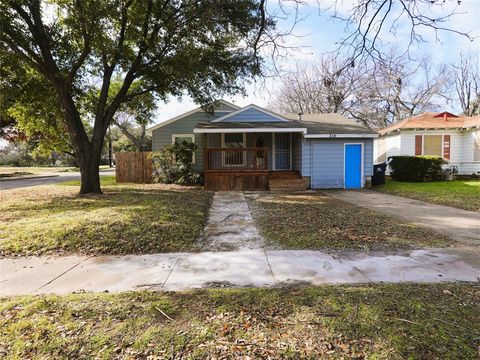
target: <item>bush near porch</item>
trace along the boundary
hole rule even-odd
[[[58,184],[2,191],[2,201],[0,205],[0,256],[74,253],[89,254],[140,254],[164,252],[195,251],[198,239],[204,227],[213,194],[194,187],[181,187],[177,185],[147,184],[116,184],[114,176],[103,176],[101,179],[104,195],[78,196],[79,180]]]
[[[373,190],[406,197],[418,200],[455,207],[472,211],[480,212],[480,180],[459,180],[449,181],[427,182],[416,183],[395,181],[387,179],[386,184],[382,186],[374,187]]]
[[[452,242],[444,235],[431,230],[390,217],[380,213],[332,198],[320,192],[307,192],[295,194],[257,194],[248,196],[254,219],[261,233],[268,245],[273,248],[294,249],[329,250],[373,250],[386,251],[427,247],[442,247],[451,246]]]

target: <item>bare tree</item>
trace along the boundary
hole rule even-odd
[[[112,123],[132,142],[135,147],[137,151],[148,151],[148,140],[146,135],[146,131],[147,123],[138,121],[134,118],[134,114],[127,112],[119,112],[113,119]]]
[[[282,77],[281,84],[274,94],[274,99],[269,105],[271,108],[283,113],[346,113],[351,104],[349,100],[357,92],[357,87],[361,86],[362,79],[358,75],[364,70],[353,66],[345,66],[347,59],[331,56],[324,56],[314,63],[298,63],[295,69]]]
[[[452,64],[455,84],[455,89],[458,102],[462,109],[464,115],[469,116],[480,115],[480,77],[479,56],[479,52],[471,53],[461,53],[459,61],[455,64]]]
[[[446,91],[448,82],[448,73],[445,67],[435,67],[428,58],[415,62],[406,59],[392,51],[388,55],[384,55],[382,61],[372,61],[354,66],[344,66],[345,59],[324,58],[317,62],[309,65],[299,65],[294,72],[285,77],[275,95],[275,100],[269,105],[272,109],[284,113],[324,113],[333,112],[346,115],[373,129],[381,128],[424,111],[437,109],[442,103],[447,101]]]
[[[436,67],[427,57],[416,62],[406,59],[391,52],[388,56],[384,55],[382,61],[377,61],[370,67],[365,79],[363,88],[359,88],[354,101],[355,105],[350,108],[350,116],[367,126],[373,128],[381,128],[392,124],[425,111],[433,111],[439,109],[441,105],[449,100],[447,95],[448,72],[445,66]]]
[[[396,38],[399,33],[404,40],[406,36],[409,44],[403,49],[403,56],[408,55],[412,45],[417,45],[426,41],[424,37],[429,31],[433,33],[437,42],[440,38],[440,33],[453,33],[471,39],[471,34],[449,26],[448,22],[452,17],[462,14],[462,0],[451,1],[441,0],[351,0],[352,6],[346,11],[341,10],[339,5],[344,5],[344,1],[336,0],[326,9],[333,10],[333,17],[345,22],[347,35],[340,43],[340,48],[349,50],[351,62],[357,62],[361,59],[366,59],[382,60],[385,53],[385,38]],[[320,8],[324,1],[319,0]]]

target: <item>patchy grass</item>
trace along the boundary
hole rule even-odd
[[[375,187],[373,189],[378,191],[433,203],[455,207],[468,210],[480,212],[480,180],[461,180],[433,182],[403,182],[387,180],[386,185]]]
[[[0,357],[5,358],[94,358],[101,359],[124,358],[237,358],[249,356],[253,358],[355,358],[398,359],[402,358],[429,359],[477,359],[480,355],[480,285],[452,284],[421,285],[417,284],[382,285],[336,286],[311,288],[201,290],[179,293],[134,292],[118,294],[80,294],[64,296],[45,296],[4,298],[0,303]]]
[[[102,189],[106,186],[115,186],[116,184],[116,177],[113,175],[100,175],[100,181]],[[79,188],[80,186],[81,181],[79,180],[68,180],[70,181],[66,181],[59,183],[58,184],[58,185],[63,186],[74,186]]]
[[[79,182],[68,182],[61,185],[48,185],[2,191],[2,201],[0,205],[0,254],[4,256],[15,255],[33,255],[63,253],[103,254],[134,254],[183,251],[195,251],[196,241],[202,232],[207,216],[212,194],[197,188],[155,184],[148,185],[128,184],[116,185],[113,176],[101,177],[104,195],[78,196]]]
[[[248,197],[255,221],[262,235],[270,246],[291,249],[344,250],[388,250],[407,249],[423,247],[445,247],[451,244],[447,237],[432,230],[413,225],[391,217],[335,199],[320,193],[305,193],[303,194],[267,194]]]

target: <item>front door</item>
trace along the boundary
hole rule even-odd
[[[291,133],[274,133],[274,138],[275,154],[274,152],[275,160],[275,170],[291,170]]]
[[[344,169],[345,177],[344,181],[345,181],[344,187],[347,189],[356,189],[362,187],[362,144],[345,144],[345,162]]]

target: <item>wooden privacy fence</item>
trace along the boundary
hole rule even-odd
[[[115,154],[116,176],[116,183],[124,183],[128,182],[133,183],[152,183],[153,165],[151,156],[152,152],[121,152]]]

